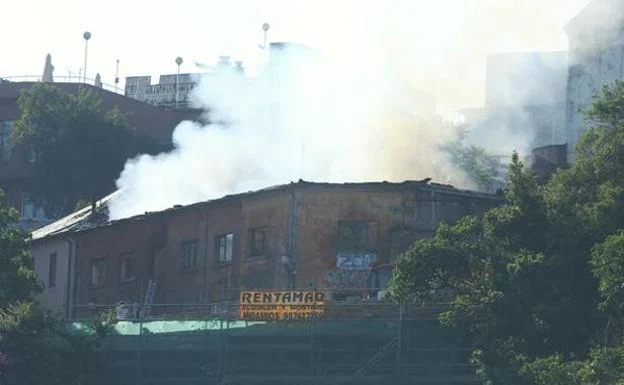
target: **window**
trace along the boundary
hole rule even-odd
[[[377,223],[369,221],[339,221],[338,226],[338,249],[341,251],[371,251],[376,250],[377,245],[377,241],[376,237],[377,233]]]
[[[11,141],[11,135],[13,123],[12,121],[0,121],[0,154],[3,161],[8,161],[11,157],[12,148]]]
[[[193,240],[191,241],[186,241],[182,243],[183,268],[183,270],[192,270],[198,267],[198,240]]]
[[[216,237],[216,242],[218,261],[222,263],[227,262],[231,262],[232,258],[233,250],[233,243],[234,233],[227,233],[229,234],[220,235]]]
[[[27,194],[23,194],[22,199],[22,208],[21,213],[23,218],[34,219],[45,219],[45,212],[42,207],[36,204],[36,202]]]
[[[251,241],[250,250],[251,252],[249,256],[251,257],[260,256],[264,256],[266,252],[266,230],[265,226],[260,228],[250,229],[250,243]]]
[[[95,260],[91,261],[91,283],[92,287],[97,288],[103,287],[105,284],[105,279],[106,267],[104,259]]]
[[[57,259],[57,253],[56,252],[50,254],[49,263],[49,273],[48,284],[48,288],[54,288],[56,285],[56,281]]]
[[[126,282],[134,280],[134,265],[133,267],[134,255],[132,254],[128,254],[126,255],[122,255],[121,260],[121,282]]]

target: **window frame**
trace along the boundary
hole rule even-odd
[[[248,258],[264,257],[268,255],[267,248],[267,226],[258,226],[260,227],[249,228],[249,249]],[[258,250],[256,247],[257,240],[256,238],[256,234],[261,234],[259,233],[263,234],[262,239],[262,250]]]
[[[126,253],[121,255],[120,260],[120,283],[126,283],[135,281],[134,263],[135,257],[135,253]],[[130,271],[132,275],[128,277],[126,275],[128,270],[126,265],[126,261],[130,261]]]
[[[96,289],[102,288],[106,286],[106,274],[107,266],[105,258],[95,258],[90,261],[90,280],[89,280],[91,288]],[[101,284],[94,283],[94,269],[99,263],[102,267],[101,276]]]
[[[181,253],[182,271],[193,271],[198,270],[199,266],[199,239],[194,239],[181,242]],[[191,255],[190,262],[188,264],[186,249],[192,244],[194,248],[194,255]]]
[[[378,248],[378,223],[373,220],[338,220],[337,229],[336,249],[340,252],[376,252]],[[352,237],[344,237],[344,230],[358,230],[362,231],[362,234],[353,234]],[[361,239],[356,235],[362,235]]]
[[[11,136],[14,124],[14,120],[0,120],[0,161],[4,162],[8,162],[12,159],[13,151],[11,140]]]
[[[48,289],[52,289],[56,288],[57,268],[58,257],[58,253],[56,252],[52,252],[54,253],[50,253],[49,257],[48,274],[48,286],[47,284]]]
[[[232,263],[234,252],[234,242],[235,236],[233,232],[226,233],[215,235],[215,259],[217,263],[221,264],[225,264]],[[231,237],[231,241],[229,243],[229,250],[228,247],[228,238]],[[223,250],[225,255],[221,255]],[[228,256],[228,250],[229,252],[229,259]],[[222,246],[222,240],[224,244]]]

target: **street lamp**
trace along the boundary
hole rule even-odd
[[[88,45],[88,41],[91,37],[91,33],[87,31],[85,33],[84,31],[83,37],[85,40],[85,45],[84,64],[84,78],[83,82],[86,83],[87,71],[87,61]]]
[[[175,60],[175,64],[176,62],[178,69],[177,67],[176,86],[175,92],[176,94],[176,108],[179,108],[179,82],[180,70],[180,66],[183,62],[183,60],[181,57],[177,57]]]

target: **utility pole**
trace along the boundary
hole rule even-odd
[[[175,59],[175,63],[177,64],[176,89],[175,87],[176,101],[176,109],[179,108],[179,81],[180,71],[180,67],[183,62],[183,60],[180,56]]]
[[[84,81],[82,82],[86,83],[87,71],[87,67],[88,47],[88,42],[91,37],[91,33],[87,31],[88,32],[84,32],[83,37],[85,41],[85,45],[84,62]]]

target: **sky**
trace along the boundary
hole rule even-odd
[[[436,94],[451,108],[479,105],[482,100],[485,54],[493,52],[517,52],[537,50],[565,50],[568,42],[562,29],[565,23],[587,4],[589,0],[440,0],[433,1],[409,0],[321,0],[309,1],[285,0],[200,0],[178,0],[171,2],[112,0],[23,0],[7,2],[3,7],[4,15],[0,24],[2,47],[0,54],[0,76],[41,75],[46,54],[51,53],[56,76],[76,75],[84,64],[84,31],[92,32],[88,55],[87,76],[91,78],[100,73],[103,83],[114,84],[116,59],[120,60],[119,77],[176,73],[175,57],[183,57],[182,72],[198,72],[195,62],[213,64],[218,56],[225,55],[242,61],[251,74],[259,67],[263,38],[262,23],[270,23],[269,41],[295,41],[319,49],[323,54],[332,55],[347,68],[356,68],[378,59],[381,51],[408,78],[419,84],[431,82],[423,87]],[[450,92],[449,85],[460,82],[465,85]]]

